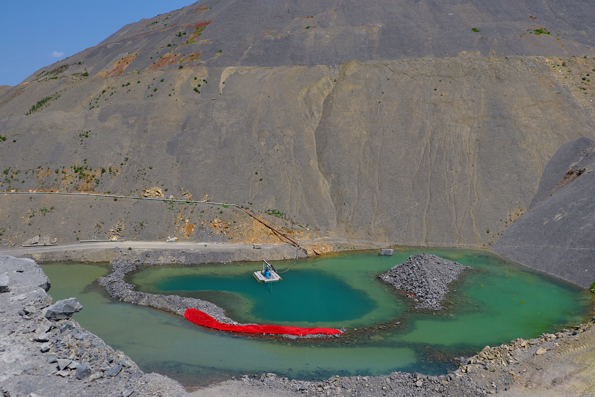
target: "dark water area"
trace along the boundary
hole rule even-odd
[[[231,313],[237,313],[238,318],[243,317],[237,307],[249,308],[254,318],[261,322],[292,323],[303,323],[338,322],[360,318],[375,308],[377,304],[363,291],[352,288],[340,279],[320,272],[313,273],[306,269],[292,270],[281,283],[259,283],[249,274],[236,275],[231,277],[223,275],[218,276],[197,274],[168,277],[155,283],[155,292],[165,294],[173,292],[177,294],[197,297],[213,301],[225,307]],[[225,292],[228,294],[217,294],[212,292]],[[212,293],[204,294],[205,290]]]
[[[287,340],[225,333],[201,328],[178,316],[111,300],[94,281],[109,272],[108,266],[81,264],[42,264],[52,283],[51,295],[57,300],[75,295],[85,307],[74,318],[115,348],[124,351],[146,371],[155,371],[172,377],[189,386],[200,385],[238,375],[271,372],[292,378],[312,380],[328,378],[332,375],[380,375],[398,371],[413,371],[436,375],[456,369],[455,357],[472,355],[487,345],[495,346],[519,337],[531,338],[585,321],[593,304],[593,295],[589,292],[547,276],[533,272],[485,251],[449,249],[398,248],[393,257],[379,257],[376,252],[351,253],[301,260],[282,276],[283,281],[270,285],[256,282],[251,273],[261,267],[260,263],[241,263],[226,265],[177,266],[146,268],[135,273],[127,280],[147,292],[191,296],[210,300],[225,308],[229,316],[236,321],[285,325],[343,327],[349,330],[343,338],[319,341],[305,340]],[[415,311],[411,300],[378,279],[377,275],[421,252],[427,252],[473,267],[452,284],[441,312]],[[281,271],[292,263],[276,262],[275,266]]]

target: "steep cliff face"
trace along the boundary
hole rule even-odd
[[[559,149],[548,164],[541,180],[538,192],[531,205],[531,209],[510,226],[493,248],[494,251],[527,266],[550,274],[586,288],[595,281],[595,187],[595,140],[590,138],[581,138],[564,145]]]
[[[563,32],[558,2],[549,1],[547,12],[529,2],[505,3],[525,16],[459,2],[443,5],[426,2],[376,2],[369,7],[313,3],[261,3],[248,7],[232,0],[207,6],[198,4],[125,27],[99,45],[42,70],[0,97],[0,150],[1,190],[53,189],[63,191],[94,191],[137,195],[154,184],[179,198],[183,189],[198,200],[206,194],[216,201],[242,204],[258,210],[276,209],[296,223],[325,235],[382,241],[404,245],[483,246],[494,242],[508,223],[529,207],[547,161],[563,143],[582,137],[595,137],[590,70],[595,68],[593,57],[556,57],[552,55],[592,51],[585,37],[593,37],[593,27],[583,20],[589,4],[567,6],[563,15],[574,23]],[[58,215],[67,209],[56,206],[54,214],[89,229],[89,236],[97,223],[131,217],[143,221],[117,202],[107,210]],[[43,217],[12,228],[12,241],[46,233],[54,223]],[[8,215],[26,220],[29,212],[43,205],[11,202],[12,211],[0,211],[1,223],[9,225]],[[485,56],[502,44],[501,54],[542,54],[548,57],[512,56]],[[526,30],[543,19],[548,22],[548,33]],[[166,209],[161,209],[154,222],[170,223]],[[434,56],[443,58],[398,59],[408,57]],[[483,22],[480,33],[470,30]],[[66,242],[74,237],[60,232]]]

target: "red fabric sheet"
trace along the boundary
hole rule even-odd
[[[288,334],[301,336],[315,334],[323,334],[330,335],[341,334],[341,331],[335,329],[325,328],[307,328],[286,326],[266,325],[232,325],[222,323],[205,313],[196,309],[190,308],[185,311],[184,317],[191,322],[198,325],[214,329],[226,331],[245,333]]]

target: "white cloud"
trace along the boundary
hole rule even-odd
[[[60,58],[64,56],[65,54],[64,52],[60,52],[54,51],[48,56],[55,58]]]

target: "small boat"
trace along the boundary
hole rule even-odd
[[[269,263],[265,260],[263,260],[263,267],[262,271],[255,271],[253,274],[255,278],[256,278],[258,282],[272,282],[281,281],[282,279],[276,271],[274,267]]]

